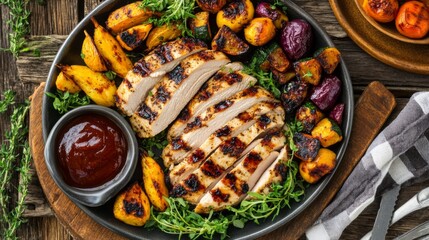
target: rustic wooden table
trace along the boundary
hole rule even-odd
[[[20,101],[30,96],[36,86],[45,79],[51,62],[59,46],[65,37],[82,18],[92,9],[99,4],[102,0],[46,0],[44,5],[39,5],[34,1],[30,1],[30,8],[32,12],[31,21],[31,33],[37,41],[42,41],[47,38],[51,40],[48,46],[41,47],[41,57],[22,56],[15,60],[10,53],[0,52],[0,92],[10,89],[15,90]],[[383,83],[395,95],[398,105],[390,118],[393,119],[415,91],[429,91],[429,76],[410,73],[395,69],[371,57],[357,46],[347,35],[339,25],[332,12],[328,0],[293,0],[299,5],[316,18],[319,22],[331,36],[342,53],[351,75],[355,94],[359,96],[364,88],[373,80],[377,80]],[[65,228],[56,220],[45,199],[35,174],[26,201],[28,207],[24,214],[28,221],[19,229],[18,234],[19,239],[73,239]],[[373,223],[378,207],[380,199],[376,199],[375,203],[370,206],[365,212],[346,229],[342,236],[343,239],[356,239],[361,237],[372,228]],[[390,239],[429,219],[429,208],[413,214],[400,221],[389,229],[387,238]],[[6,24],[9,14],[8,9],[1,6],[1,15],[0,46],[7,46],[9,29]],[[402,189],[399,200],[398,205],[403,203],[421,189],[429,185],[429,181]],[[0,116],[0,132],[2,137],[9,125],[7,113]],[[18,183],[18,176],[14,176],[14,182]],[[17,198],[14,193],[11,198]]]

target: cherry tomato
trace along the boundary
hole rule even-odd
[[[416,39],[424,37],[429,31],[429,9],[424,3],[417,1],[410,1],[403,4],[400,9],[396,19],[396,27],[399,32],[403,35],[407,37]]]
[[[363,4],[362,6],[365,12],[376,21],[386,23],[395,20],[399,7],[398,0],[364,0]]]

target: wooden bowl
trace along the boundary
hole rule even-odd
[[[380,23],[376,21],[365,12],[362,6],[364,1],[365,0],[355,0],[355,2],[359,10],[366,20],[374,27],[381,32],[397,40],[408,43],[417,44],[429,44],[429,34],[426,35],[426,37],[419,39],[414,39],[404,36],[397,31],[396,27],[394,22],[386,23]]]

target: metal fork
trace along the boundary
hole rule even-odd
[[[429,187],[422,190],[418,193],[415,195],[399,208],[395,211],[390,225],[392,225],[407,215],[413,212],[424,208],[429,207]],[[362,240],[368,240],[371,238],[372,232],[373,231],[369,231],[363,238],[362,236]]]

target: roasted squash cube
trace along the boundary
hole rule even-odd
[[[142,25],[135,26],[127,30],[120,33],[115,37],[123,48],[129,51],[131,51],[143,45],[144,41],[147,37],[153,25],[151,24],[140,24]]]
[[[329,47],[321,49],[320,50],[316,52],[314,56],[320,64],[325,72],[329,74],[332,74],[336,68],[340,61],[340,53],[338,49],[334,47]]]
[[[235,34],[230,28],[226,26],[222,26],[212,41],[212,49],[218,51],[220,51],[233,56],[239,56],[244,54],[248,52],[249,50],[249,45],[246,43]]]
[[[297,111],[296,116],[296,120],[302,123],[303,128],[303,132],[310,133],[311,133],[311,131],[314,127],[324,116],[324,115],[314,104],[310,102],[305,102]]]
[[[294,143],[297,148],[297,151],[295,152],[295,156],[303,161],[310,161],[314,160],[317,155],[320,148],[320,141],[317,139],[308,134],[302,133],[295,133],[293,137],[293,139]]]
[[[342,136],[342,132],[340,128],[337,123],[333,120],[328,118],[324,118],[315,126],[311,133],[311,135],[315,138],[319,139],[323,147],[328,147],[332,145],[341,141],[343,137]]]
[[[195,14],[195,18],[192,19],[190,23],[190,28],[193,33],[195,38],[200,39],[206,42],[208,42],[212,39],[212,35],[210,27],[209,18],[209,12],[199,12]]]
[[[286,112],[287,113],[291,113],[301,105],[305,99],[307,95],[308,89],[308,85],[307,83],[297,79],[288,82],[283,88],[283,94],[282,92],[281,98],[282,104]]]
[[[286,55],[280,46],[270,53],[267,59],[270,63],[271,68],[280,72],[285,72],[289,69],[290,65],[290,61],[287,59]]]
[[[231,2],[227,5],[220,11],[216,14],[216,23],[219,28],[221,28],[224,26],[228,26],[232,31],[236,33],[240,31],[253,19],[254,15],[254,8],[253,4],[251,0],[236,0]]]
[[[127,224],[134,226],[142,226],[146,223],[150,216],[150,205],[149,201],[140,184],[136,182],[132,185],[126,190],[119,195],[117,197],[114,204],[113,210],[115,218]]]
[[[330,150],[325,148],[321,148],[318,153],[314,161],[309,162],[307,161],[302,161],[299,166],[300,174],[305,181],[309,183],[313,184],[320,180],[324,176],[329,173],[335,168],[336,162],[336,154]]]
[[[296,71],[297,78],[303,81],[313,85],[318,85],[320,81],[322,73],[322,68],[320,64],[316,59],[312,58],[310,59],[305,59],[294,63],[295,73]]]
[[[287,83],[294,78],[295,78],[296,75],[294,71],[288,71],[283,73],[273,69],[272,71],[271,69],[272,75],[273,73],[273,78],[280,84],[278,85],[283,85]]]

